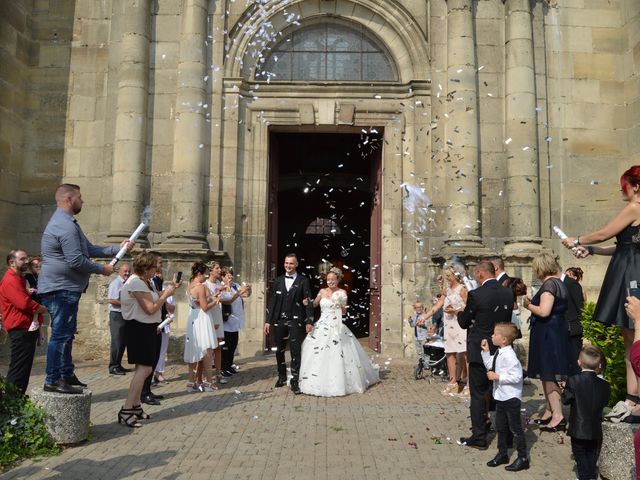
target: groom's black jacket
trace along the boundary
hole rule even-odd
[[[267,314],[267,323],[272,325],[282,322],[288,325],[293,326],[304,323],[312,324],[314,319],[313,308],[313,297],[311,291],[310,283],[308,278],[298,273],[289,291],[286,288],[284,275],[277,277],[273,284],[273,293],[269,302]],[[311,299],[306,307],[302,302],[305,298]]]
[[[483,339],[487,339],[489,344],[491,353],[495,352],[496,347],[492,344],[491,337],[496,323],[510,323],[513,306],[513,292],[500,284],[494,279],[489,279],[484,284],[469,292],[467,302],[463,312],[458,313],[457,318],[460,327],[467,330],[467,358],[469,363],[476,363],[483,364],[481,353],[481,343]]]

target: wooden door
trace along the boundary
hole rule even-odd
[[[265,311],[273,292],[272,286],[278,274],[278,205],[279,183],[279,165],[278,156],[279,150],[277,136],[273,134],[269,134],[269,150],[268,189],[267,222],[266,251],[266,282]],[[272,348],[276,346],[275,341],[274,332],[264,338],[264,347],[266,352],[272,352]]]
[[[371,159],[371,193],[372,197],[371,206],[370,231],[370,261],[369,284],[370,301],[369,316],[369,347],[380,353],[381,347],[381,237],[382,213],[382,147],[374,152]]]

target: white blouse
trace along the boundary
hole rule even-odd
[[[153,324],[161,322],[161,309],[151,315],[146,313],[136,298],[130,292],[139,292],[150,293],[153,301],[157,302],[160,296],[153,286],[153,282],[150,282],[151,287],[141,278],[134,274],[130,276],[126,283],[123,286],[121,290],[121,303],[122,315],[125,320],[135,320],[141,323]]]

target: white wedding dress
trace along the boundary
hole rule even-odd
[[[342,322],[342,306],[346,305],[346,294],[342,291],[337,291],[329,298],[320,299],[321,316],[311,332],[307,336],[302,345],[301,364],[299,376],[299,386],[301,391],[306,394],[325,397],[342,396],[354,393],[362,393],[370,386],[379,381],[379,369],[378,365],[373,364],[356,337],[352,333]]]

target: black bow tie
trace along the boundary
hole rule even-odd
[[[292,276],[285,275],[285,278],[288,279],[294,279],[294,277]]]

